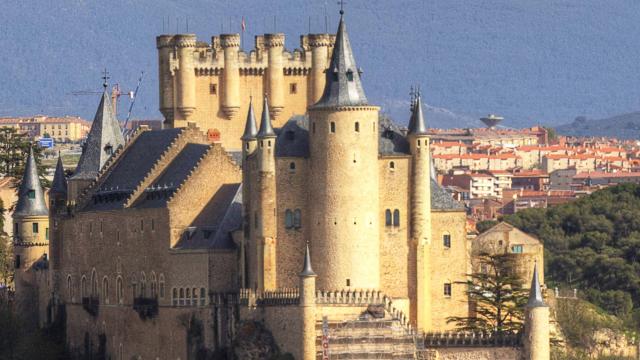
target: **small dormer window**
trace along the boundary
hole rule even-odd
[[[106,146],[105,144],[104,150],[106,154],[111,155],[113,154],[113,148],[111,144],[107,144]]]
[[[338,69],[336,68],[334,68],[332,73],[333,75],[333,79],[334,81],[338,81]]]
[[[354,78],[353,73],[353,71],[352,70],[348,70],[346,73],[347,79],[348,81],[352,82]]]
[[[28,198],[31,199],[35,199],[35,190],[31,189],[29,189],[28,192]]]

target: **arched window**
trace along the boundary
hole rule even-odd
[[[290,162],[289,167],[290,170],[295,170],[296,168],[296,166],[295,162]]]
[[[293,228],[294,224],[293,213],[290,209],[287,209],[285,212],[285,227],[286,229],[290,229]]]
[[[330,125],[330,129],[331,133],[335,133],[336,129],[335,124],[335,122],[331,122]]]
[[[83,298],[87,297],[88,294],[86,281],[86,277],[84,274],[81,279],[81,285],[80,289],[81,293],[81,298]]]
[[[71,275],[68,275],[67,279],[68,301],[71,302],[73,301],[73,288],[72,279]]]
[[[356,132],[360,132],[360,127],[359,122],[355,122],[355,130]]]
[[[157,297],[157,280],[155,272],[152,271],[151,276],[151,297],[153,298]]]
[[[164,276],[165,275],[161,274],[159,276],[159,297],[163,299],[164,299],[165,295],[165,281]]]
[[[443,246],[446,248],[451,248],[451,235],[447,232],[443,234]]]
[[[91,280],[92,285],[91,288],[91,295],[92,297],[97,298],[98,294],[98,284],[97,273],[95,269],[95,267],[92,271]]]
[[[139,296],[144,298],[145,296],[146,298],[146,276],[144,272],[141,272],[140,290],[140,294]]]
[[[106,276],[103,277],[102,286],[102,300],[104,304],[109,304],[108,294],[109,288],[108,281],[108,277]]]
[[[386,209],[385,212],[385,225],[387,226],[391,226],[392,224],[392,214],[390,209]]]
[[[138,297],[138,296],[137,289],[138,291],[137,284],[137,279],[135,274],[133,274],[131,279],[132,289],[132,298],[134,299]]]
[[[179,291],[179,305],[184,307],[185,303],[184,295],[185,297],[184,288],[180,288]]]
[[[391,169],[395,169],[395,165],[394,161],[390,161],[389,164],[389,168]]]
[[[190,288],[186,288],[185,293],[185,304],[186,306],[190,306],[191,304],[191,290]]]
[[[201,306],[205,306],[206,304],[206,292],[205,288],[201,288],[200,291],[200,304]]]
[[[116,280],[116,284],[117,300],[118,304],[123,304],[124,297],[123,288],[123,280],[121,276],[118,276]]]
[[[293,225],[296,229],[301,228],[301,210],[299,209],[295,209],[294,214],[293,221]]]
[[[400,213],[398,209],[395,209],[393,213],[393,226],[396,227],[400,226]]]
[[[193,288],[192,291],[192,304],[193,306],[197,306],[199,301],[198,296],[199,293],[197,288]]]

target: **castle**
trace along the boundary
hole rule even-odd
[[[67,346],[77,354],[101,354],[116,359],[192,359],[233,347],[247,337],[250,326],[269,333],[278,349],[298,359],[384,358],[403,359],[549,359],[549,311],[543,300],[537,270],[533,275],[524,336],[494,338],[486,334],[455,333],[447,317],[469,315],[470,307],[464,284],[471,266],[464,208],[435,182],[420,95],[412,99],[412,113],[407,133],[391,122],[380,120],[377,107],[368,103],[342,15],[336,35],[302,36],[303,51],[283,52],[284,36],[275,33],[257,37],[257,50],[249,55],[238,52],[238,34],[216,36],[209,47],[196,42],[193,35],[158,36],[161,109],[166,119],[164,130],[139,129],[124,139],[105,90],[75,174],[66,180],[60,161],[56,170],[47,208],[32,154],[28,161],[14,218],[16,231],[16,302],[33,313],[40,324],[66,323]],[[267,95],[259,105],[247,93],[260,94],[266,90]],[[253,108],[262,105],[259,124]],[[239,112],[246,113],[246,121],[238,121]]]

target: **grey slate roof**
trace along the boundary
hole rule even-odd
[[[533,278],[531,284],[530,292],[527,307],[531,308],[542,307],[547,307],[543,300],[541,288],[537,268],[537,262],[534,266]]]
[[[115,116],[112,109],[110,97],[106,90],[103,94],[87,138],[83,147],[83,151],[72,179],[94,179],[106,162],[119,147],[124,146],[124,138],[118,121]]]
[[[189,175],[191,170],[195,168],[199,160],[203,157],[210,147],[210,145],[189,143],[182,150],[172,161],[158,178],[146,189],[142,200],[133,206],[146,208],[153,207],[164,207],[170,196],[174,194],[178,187]]]
[[[418,95],[415,100],[415,102],[412,108],[412,113],[409,125],[409,134],[420,135],[427,135],[427,128],[425,122],[420,95]]]
[[[322,108],[340,106],[359,106],[368,104],[360,79],[361,74],[361,70],[357,67],[346,28],[345,21],[341,14],[334,47],[329,67],[326,71],[326,83],[322,97],[312,108]]]
[[[409,143],[406,138],[402,133],[401,128],[390,119],[388,118],[381,118],[379,122],[379,154],[384,155],[405,155],[410,154],[410,148]]]
[[[308,277],[317,276],[315,272],[313,271],[311,263],[310,253],[308,244],[306,245],[304,262],[302,271],[299,275],[302,277]]]
[[[465,209],[463,204],[455,200],[452,195],[443,188],[436,180],[432,178],[430,184],[431,182],[431,206],[432,210],[449,211],[464,211]]]
[[[275,154],[276,157],[302,157],[307,158],[309,155],[309,146],[308,117],[304,116],[295,116],[288,121],[279,131],[276,141]]]
[[[231,234],[234,231],[242,228],[242,188],[241,184],[227,184],[222,186],[214,196],[218,201],[216,205],[221,211],[211,219],[207,219],[207,226],[192,226],[187,228],[174,248],[177,249],[235,249],[236,247]]]
[[[67,182],[65,176],[62,160],[60,155],[59,155],[50,191],[50,193],[61,194],[67,194]]]
[[[257,129],[256,120],[253,106],[251,98],[249,108],[245,125],[245,129],[242,137],[240,138],[243,140],[251,140],[256,138],[258,132]]]
[[[100,187],[94,194],[94,201],[87,204],[84,210],[104,210],[122,208],[126,200],[136,187],[143,179],[163,153],[178,136],[183,129],[164,129],[158,130],[146,131],[139,135],[137,139],[132,143],[106,176]]]
[[[272,126],[270,118],[268,101],[265,95],[264,100],[262,114],[260,128],[257,135],[258,138],[277,137]]]
[[[39,179],[35,157],[31,148],[25,165],[25,169],[21,184],[18,193],[18,199],[13,216],[23,217],[28,216],[48,216],[48,211],[45,200],[44,193]]]

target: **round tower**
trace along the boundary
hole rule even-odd
[[[174,69],[171,69],[172,43],[172,35],[161,35],[156,38],[158,52],[159,76],[159,108],[165,119],[165,124],[169,127],[173,127],[174,115],[173,113],[174,109],[174,101],[173,73]]]
[[[16,303],[21,313],[25,315],[29,322],[34,324],[38,323],[39,304],[36,272],[40,266],[47,263],[47,256],[49,236],[49,216],[42,187],[39,180],[35,158],[31,149],[26,164],[23,178],[18,193],[18,201],[13,214],[14,263],[15,273],[14,277],[16,296]]]
[[[326,73],[326,83],[322,97],[317,103],[309,108],[310,126],[310,186],[309,197],[310,211],[307,217],[311,226],[311,248],[317,259],[318,289],[335,290],[344,288],[367,289],[379,288],[379,202],[377,194],[379,190],[378,167],[378,107],[369,105],[360,82],[360,72],[355,63],[344,21],[341,17],[330,65]]]
[[[236,115],[240,107],[240,79],[238,63],[238,54],[240,43],[240,34],[220,34],[220,44],[223,49],[224,59],[224,66],[222,80],[222,90],[221,107],[226,116],[230,119]]]
[[[258,169],[257,190],[257,203],[256,216],[258,263],[258,287],[262,290],[276,289],[276,241],[277,229],[276,192],[275,149],[276,134],[272,128],[267,97],[265,95],[260,128],[257,135],[256,161]]]
[[[283,52],[285,40],[285,35],[281,33],[276,33],[274,34],[265,34],[264,39],[266,48],[268,52],[267,85],[270,108],[270,114],[277,120],[284,107],[284,88],[285,90],[283,67]]]
[[[412,243],[415,248],[415,270],[417,282],[415,290],[415,302],[411,304],[413,315],[414,313],[417,328],[426,331],[431,329],[432,298],[431,289],[431,261],[429,257],[430,253],[431,233],[431,164],[429,139],[423,113],[420,95],[418,94],[412,101],[412,114],[409,125],[408,139],[412,158],[411,187],[411,237]]]
[[[194,65],[194,52],[196,45],[196,34],[180,34],[174,36],[174,44],[177,49],[178,64],[176,84],[177,91],[176,98],[176,108],[179,113],[180,121],[174,120],[174,127],[186,127],[187,122],[195,111],[196,105],[196,85]]]
[[[544,302],[538,277],[537,264],[535,264],[529,299],[525,311],[525,327],[524,350],[524,358],[527,360],[550,360],[550,347],[549,308]]]
[[[299,284],[300,294],[300,301],[299,303],[301,311],[302,331],[301,337],[302,341],[300,348],[303,356],[298,357],[304,360],[316,360],[316,311],[315,307],[316,295],[316,275],[311,265],[311,261],[308,244],[305,251],[305,257],[302,271],[299,275],[300,280]]]
[[[310,82],[309,103],[313,104],[320,100],[324,90],[325,80],[325,71],[327,67],[327,63],[329,56],[328,52],[330,45],[330,35],[326,34],[309,34],[309,45],[311,49],[312,63]]]

